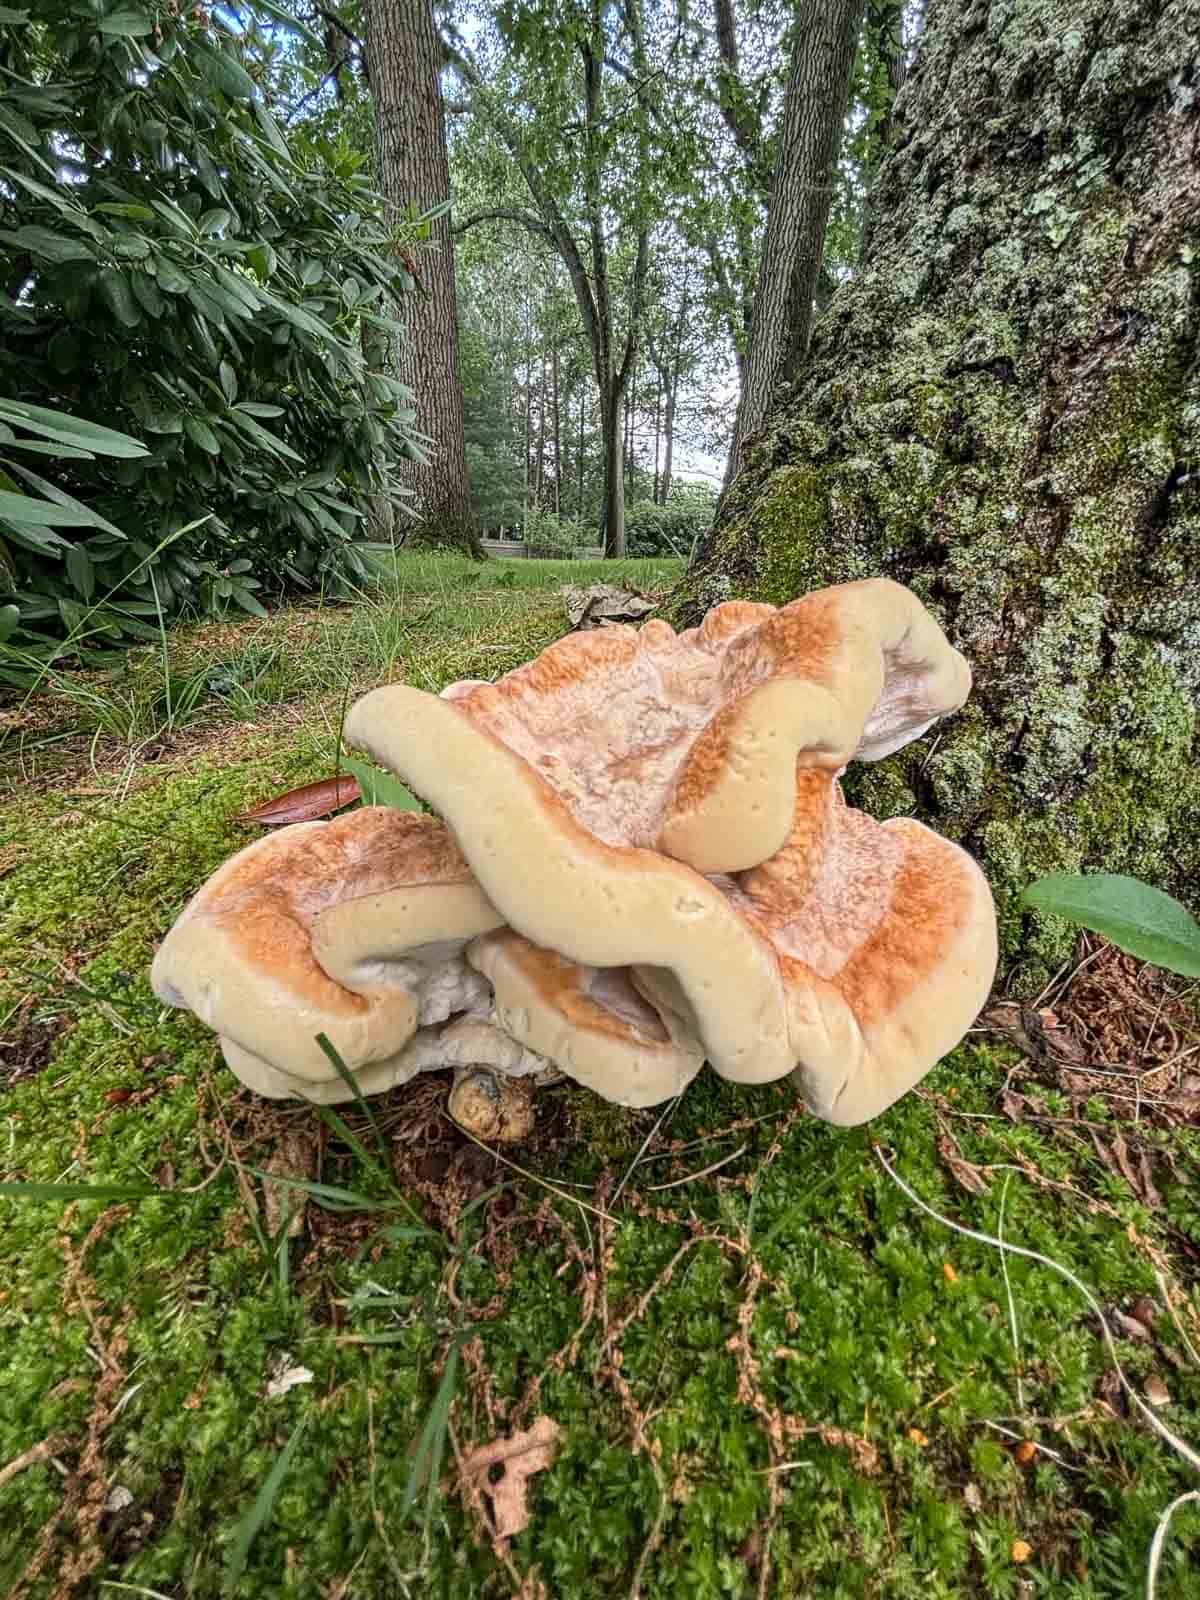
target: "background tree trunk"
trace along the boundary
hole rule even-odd
[[[1029,985],[1070,943],[1063,926],[1023,917],[1015,897],[1042,872],[1086,868],[1130,872],[1196,899],[1200,876],[1200,765],[1196,723],[1200,686],[1200,185],[1196,184],[1200,102],[1192,89],[1200,62],[1198,0],[1020,0],[991,10],[973,0],[932,0],[917,61],[895,104],[895,147],[879,174],[872,245],[862,271],[819,322],[799,386],[753,448],[689,579],[692,615],[732,594],[784,602],[820,585],[883,573],[914,587],[971,661],[977,682],[967,709],[936,735],[876,768],[851,769],[850,796],[880,816],[917,812],[981,857],[998,897],[1005,949]]]
[[[397,376],[415,392],[416,427],[432,440],[429,463],[409,463],[401,473],[413,491],[423,519],[415,537],[421,542],[464,546],[478,553],[466,457],[463,394],[459,379],[454,252],[448,214],[432,223],[431,248],[414,262],[423,292],[405,298],[400,314],[407,324],[407,337],[398,341]],[[429,0],[367,0],[366,56],[375,114],[379,185],[394,218],[413,205],[420,214],[449,198],[450,188],[440,76],[441,51]]]
[[[863,0],[800,0],[782,122],[780,162],[771,191],[761,265],[757,277],[746,364],[725,479],[731,483],[740,468],[743,442],[761,428],[777,386],[793,381],[806,349],[833,190],[834,173],[841,141]]]

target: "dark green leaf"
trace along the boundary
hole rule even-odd
[[[360,759],[343,755],[340,764],[359,781],[364,806],[389,806],[395,809],[417,811],[422,809],[420,801],[394,776]]]
[[[94,517],[90,512],[74,510],[48,501],[0,489],[0,515],[9,521],[45,527],[66,526],[90,526],[94,524]]]
[[[84,546],[80,544],[73,544],[66,555],[66,567],[68,575],[85,602],[91,600],[95,589],[95,571],[91,560]]]
[[[185,433],[197,446],[209,454],[215,456],[220,454],[220,444],[214,431],[204,419],[193,415],[185,415],[183,424]]]
[[[1200,926],[1179,900],[1130,876],[1100,873],[1087,875],[1060,874],[1042,878],[1023,891],[1022,902],[1036,910],[1056,915],[1100,934],[1135,957],[1190,977],[1200,977]]]
[[[100,274],[100,291],[116,318],[123,326],[131,328],[138,326],[141,321],[141,312],[134,299],[129,281],[125,274],[114,268],[104,268]]]
[[[129,11],[112,13],[98,22],[99,31],[108,35],[135,38],[151,34],[154,29],[154,19],[146,14]]]
[[[0,236],[12,240],[14,244],[45,259],[59,263],[74,260],[94,260],[94,253],[90,246],[76,237],[70,237],[38,225],[26,225]]]

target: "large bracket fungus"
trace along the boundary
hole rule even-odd
[[[239,853],[200,892],[163,943],[153,973],[161,997],[190,1007],[221,1034],[227,1061],[260,1092],[340,1100],[350,1093],[313,1039],[327,1032],[365,1093],[389,1087],[430,1066],[487,1067],[500,1075],[560,1071],[619,1104],[649,1106],[678,1093],[707,1060],[724,1078],[757,1084],[795,1073],[811,1109],[836,1124],[857,1124],[882,1112],[958,1042],[983,1003],[997,964],[992,896],[967,853],[907,817],[880,824],[843,804],[837,778],[851,760],[881,759],[963,705],[971,684],[968,667],[912,593],[884,579],[819,591],[782,608],[731,601],[681,635],[661,621],[569,635],[496,683],[455,683],[438,696],[400,685],[374,690],[350,711],[345,734],[422,795],[443,821],[371,808],[327,824],[296,825]]]

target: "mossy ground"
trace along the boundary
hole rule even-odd
[[[161,1009],[146,981],[151,949],[187,896],[249,833],[230,816],[281,788],[328,774],[332,659],[356,680],[383,669],[434,686],[469,671],[491,676],[555,632],[554,604],[515,563],[463,594],[454,562],[420,564],[449,577],[368,616],[354,609],[243,626],[248,641],[322,637],[326,668],[289,654],[282,696],[251,720],[213,721],[195,749],[182,729],[154,764],[130,763],[102,740],[93,771],[48,770],[7,801],[0,957],[0,1179],[158,1185],[164,1193],[140,1202],[0,1200],[0,1593],[38,1597],[149,1592],[177,1597],[507,1596],[533,1568],[553,1599],[756,1596],[834,1597],[1122,1597],[1138,1593],[1160,1511],[1193,1480],[1115,1391],[1097,1323],[1075,1291],[1045,1267],[1000,1255],[925,1218],[882,1169],[875,1140],[914,1190],[955,1220],[1047,1253],[1085,1279],[1110,1313],[1148,1296],[1160,1309],[1150,1337],[1118,1345],[1133,1382],[1161,1376],[1172,1397],[1162,1416],[1182,1436],[1200,1439],[1200,1371],[1165,1308],[1159,1269],[1197,1346],[1197,1135],[1144,1119],[1123,1131],[1136,1160],[1144,1148],[1160,1194],[1154,1206],[1101,1162],[1089,1133],[1112,1145],[1114,1110],[1042,1086],[1039,1120],[1005,1117],[1000,1097],[1033,1070],[1014,1053],[969,1042],[871,1130],[838,1131],[798,1113],[787,1086],[749,1090],[698,1078],[613,1206],[611,1198],[655,1120],[614,1110],[577,1089],[545,1092],[560,1133],[513,1158],[580,1200],[576,1205],[507,1169],[509,1188],[465,1217],[453,1201],[419,1200],[443,1239],[388,1238],[388,1213],[334,1219],[317,1212],[283,1254],[255,1242],[259,1166],[287,1133],[321,1144],[323,1180],[380,1193],[361,1161],[304,1109],[272,1110],[240,1090],[198,1022]],[[452,1446],[466,1449],[545,1412],[563,1429],[558,1461],[531,1481],[531,1526],[498,1555],[459,1490]],[[414,1450],[454,1337],[466,1325],[453,1427],[428,1528],[403,1506]],[[304,1424],[289,1470],[236,1583],[226,1581],[233,1535],[297,1424]],[[1186,1507],[1171,1526],[1158,1600],[1196,1594],[1200,1516]],[[273,1400],[265,1386],[283,1355],[314,1378]],[[368,625],[402,641],[390,664],[361,643]],[[20,1039],[52,1022],[51,1059],[41,1045],[22,1072]],[[202,634],[176,642],[181,671],[214,642]],[[49,1455],[6,1477],[3,1468],[46,1439]],[[977,1193],[953,1175],[958,1159],[982,1169]]]

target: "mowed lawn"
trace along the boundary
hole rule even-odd
[[[78,1186],[75,1197],[9,1189],[0,1195],[0,1596],[213,1597],[627,1597],[1124,1597],[1145,1594],[1151,1545],[1167,1507],[1200,1477],[1161,1431],[1200,1448],[1200,1072],[1194,996],[1105,952],[1038,1002],[1067,1051],[1018,1048],[1003,1007],[901,1104],[866,1130],[836,1130],[806,1115],[787,1083],[747,1091],[704,1072],[669,1113],[620,1111],[569,1085],[540,1092],[535,1137],[496,1160],[445,1121],[445,1079],[420,1079],[335,1123],[310,1108],[257,1101],[224,1068],[207,1029],[156,1002],[146,975],[155,944],[193,890],[256,830],[234,818],[280,790],[333,774],[345,703],[379,682],[404,681],[435,691],[456,678],[499,676],[566,630],[561,584],[618,577],[662,593],[679,571],[667,562],[609,566],[402,556],[371,593],[349,603],[187,628],[108,672],[61,671],[43,693],[0,714],[0,1181]],[[1185,1502],[1167,1527],[1155,1581],[1158,1600],[1200,1596],[1200,1513]],[[471,1451],[546,1420],[559,1446],[521,1486],[466,1467]],[[946,1221],[1049,1257],[1088,1286],[1094,1305],[1054,1267],[951,1230]],[[355,1196],[332,1209],[270,1175],[330,1185]],[[525,1528],[503,1537],[494,1516],[514,1503]]]

